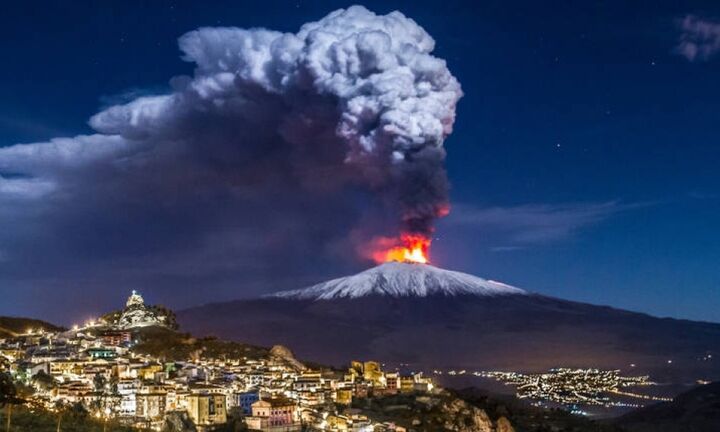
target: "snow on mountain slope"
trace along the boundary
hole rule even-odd
[[[448,296],[467,295],[488,296],[528,294],[524,290],[501,283],[484,279],[460,272],[451,271],[424,264],[389,262],[351,276],[339,278],[315,285],[308,288],[281,292],[270,295],[269,297],[318,300],[328,300],[342,298],[356,298],[371,295],[382,295],[396,297],[423,297],[431,295],[444,295]]]

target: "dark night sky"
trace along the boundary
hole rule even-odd
[[[464,89],[453,133],[445,142],[453,212],[439,223],[431,258],[437,265],[474,274],[549,295],[673,317],[720,322],[720,145],[720,51],[720,8],[716,2],[660,1],[581,2],[493,1],[369,1],[362,4],[379,15],[398,9],[422,26],[436,40],[435,56],[445,59]],[[292,247],[294,259],[251,256],[255,247],[238,247],[223,234],[217,243],[185,234],[188,224],[197,227],[205,219],[202,208],[188,206],[166,212],[160,204],[147,215],[142,204],[110,222],[91,208],[70,209],[60,206],[39,216],[23,202],[0,198],[0,314],[42,317],[67,324],[121,305],[130,290],[139,289],[148,300],[177,308],[293,288],[367,267],[325,247],[322,256],[306,244]],[[351,2],[257,2],[126,2],[23,2],[5,5],[0,18],[0,83],[0,147],[93,133],[87,120],[100,109],[143,95],[168,92],[170,77],[192,73],[193,65],[180,59],[177,38],[202,26],[263,27],[293,34],[301,26]],[[316,219],[301,227],[310,233],[338,215],[319,205]],[[236,242],[273,242],[275,227],[270,232],[243,233]],[[694,54],[679,42],[700,28],[702,52]],[[254,217],[283,220],[269,204],[258,208]],[[7,179],[21,175],[0,166],[0,174]],[[693,22],[683,28],[682,19],[689,16]],[[244,211],[227,204],[227,212]]]

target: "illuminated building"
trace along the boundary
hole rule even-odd
[[[249,428],[256,430],[278,432],[283,431],[300,431],[300,425],[297,418],[297,405],[294,401],[283,398],[272,398],[265,400],[260,400],[252,404],[252,416],[246,418],[246,422]]]
[[[205,427],[227,423],[226,402],[226,396],[219,394],[192,394],[187,397],[188,414],[196,426]]]

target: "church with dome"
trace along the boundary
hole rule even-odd
[[[126,306],[113,326],[119,329],[125,330],[143,327],[158,326],[168,327],[168,317],[158,312],[157,308],[150,307],[146,305],[142,296],[137,291],[133,290],[126,303]]]

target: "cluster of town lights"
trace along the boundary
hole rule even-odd
[[[517,372],[485,371],[470,372],[474,376],[493,379],[515,387],[517,398],[535,400],[538,406],[548,402],[570,407],[593,405],[607,407],[623,407],[636,408],[644,405],[638,403],[625,401],[631,399],[650,401],[668,401],[672,399],[625,390],[636,387],[655,386],[654,382],[650,381],[648,376],[622,376],[619,370],[579,369],[558,368],[545,373],[528,374]],[[467,370],[451,370],[445,373],[452,376],[469,374]],[[442,375],[442,371],[436,369],[435,374]],[[586,412],[578,410],[577,413],[582,414]]]

